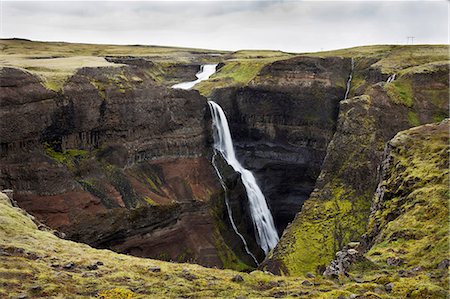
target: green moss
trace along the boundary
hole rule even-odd
[[[366,84],[366,82],[362,73],[355,70],[353,76],[351,83],[351,86],[349,94],[350,96],[354,95],[357,90]]]
[[[436,122],[440,122],[449,117],[450,116],[446,113],[438,113],[433,116],[433,121]]]
[[[448,120],[439,124],[421,126],[400,133],[390,142],[391,146],[389,154],[390,167],[383,178],[381,185],[385,188],[384,195],[381,199],[375,198],[376,202],[381,207],[371,216],[368,228],[368,235],[374,234],[375,243],[366,256],[387,274],[382,280],[394,283],[392,295],[401,298],[446,298],[448,283],[448,269],[438,269],[438,264],[444,260],[450,258],[449,249],[448,222],[449,206],[448,177],[449,173],[448,164],[449,139],[448,134]],[[399,266],[390,266],[386,263],[388,258],[402,259],[403,263]],[[413,269],[418,269],[405,276],[399,277],[399,270],[407,273]]]
[[[128,90],[133,88],[132,82],[134,83],[143,81],[138,77],[133,77],[141,80],[131,80],[125,75],[124,71],[119,72],[121,73],[117,73],[110,75],[106,75],[106,77],[101,80],[96,79],[92,78],[88,78],[91,84],[95,86],[101,98],[106,99],[106,91],[111,88],[116,89],[120,92],[124,93]]]
[[[137,296],[133,292],[127,289],[119,288],[115,288],[113,289],[99,292],[97,298],[104,299],[129,299],[134,298]]]
[[[150,205],[153,206],[157,206],[158,204],[153,200],[149,197],[148,196],[143,199]]]
[[[131,80],[135,82],[142,83],[143,81],[143,79],[139,77],[135,76],[132,76]]]
[[[150,177],[146,176],[146,180],[148,184],[149,184],[152,189],[156,191],[160,189],[159,188],[153,181]]]
[[[333,258],[335,252],[351,241],[358,240],[359,236],[364,233],[364,223],[366,223],[364,216],[370,205],[362,199],[357,197],[356,193],[341,183],[336,184],[327,188],[333,192],[329,200],[308,200],[304,205],[301,213],[296,221],[301,223],[301,225],[293,226],[287,229],[283,237],[286,248],[278,248],[277,257],[279,257],[290,274],[295,275],[310,272],[316,272],[320,274]]]
[[[90,83],[97,89],[99,94],[102,99],[106,99],[106,85],[99,81],[92,78],[90,78]]]
[[[225,205],[224,193],[221,191],[218,193],[213,194],[210,198],[210,212],[214,220],[214,242],[217,252],[217,254],[222,263],[224,268],[240,271],[250,271],[255,269],[253,265],[249,265],[241,259],[243,255],[248,256],[248,254],[241,248],[239,249],[235,248],[234,250],[228,245],[227,241],[230,234],[234,237],[237,238],[237,237],[231,227],[228,227],[224,219],[224,213],[227,213]],[[234,217],[239,217],[238,215],[234,215]],[[239,244],[241,244],[241,240],[239,239]]]
[[[341,101],[342,104],[339,117],[344,127],[340,127],[328,147],[328,152],[332,154],[325,163],[333,163],[332,168],[327,170],[326,177],[321,178],[322,186],[314,192],[304,204],[301,211],[284,233],[279,244],[274,252],[273,258],[281,263],[289,274],[296,275],[308,272],[314,272],[321,273],[334,257],[334,253],[351,241],[357,241],[365,231],[366,224],[370,211],[370,199],[373,194],[371,190],[365,190],[360,187],[361,181],[360,175],[365,175],[370,169],[367,163],[374,148],[380,143],[375,134],[376,128],[376,121],[368,112],[371,108],[372,98],[366,95]],[[349,127],[358,127],[358,133],[350,135],[344,130]],[[341,149],[338,153],[337,148]]]
[[[225,242],[217,229],[215,232],[215,248],[216,246],[218,256],[222,263],[225,269],[232,269],[238,271],[244,271],[249,272],[255,268],[248,265],[239,259],[235,253]]]
[[[421,123],[419,118],[416,112],[412,111],[408,111],[408,115],[407,115],[410,125],[414,127],[415,126],[419,126]]]
[[[207,96],[211,93],[213,89],[234,86],[242,86],[247,84],[256,77],[263,67],[275,61],[292,57],[288,55],[276,56],[267,58],[253,59],[242,59],[225,61],[225,65],[221,68],[208,80],[200,83],[195,87],[203,95]]]
[[[43,84],[45,88],[57,92],[61,91],[63,87],[65,81],[64,78],[59,78],[57,79],[49,79],[45,80],[44,84]]]
[[[402,77],[391,83],[386,83],[384,87],[387,93],[390,98],[394,103],[403,105],[407,107],[412,107],[413,103],[413,92],[411,80],[406,78]]]
[[[89,156],[89,152],[85,150],[74,149],[66,150],[61,152],[55,151],[47,142],[43,145],[47,155],[59,163],[63,164],[69,169],[73,171],[75,168],[76,163],[77,163],[88,158]]]
[[[447,228],[448,214],[448,131],[447,122],[436,126],[424,126],[412,129],[398,134],[392,142],[393,146],[391,153],[393,170],[383,183],[386,189],[381,208],[371,219],[369,227],[373,230],[376,222],[378,228],[381,232],[377,238],[377,244],[370,250],[369,257],[375,262],[385,266],[387,257],[401,257],[407,266],[421,266],[425,268],[436,268],[437,264],[449,256],[448,232]]]

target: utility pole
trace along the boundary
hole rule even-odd
[[[415,44],[414,43],[414,38],[416,37],[412,36],[407,36],[407,44],[406,42],[407,46],[411,40],[411,45]]]

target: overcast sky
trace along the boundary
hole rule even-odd
[[[98,43],[162,45],[231,50],[246,49],[270,49],[294,52],[300,52],[324,50],[371,44],[406,44],[406,36],[415,36],[414,43],[438,43],[443,44],[448,43],[449,9],[449,1],[436,1],[291,1],[209,1],[191,2],[187,1],[91,2],[44,2],[32,1],[28,2],[2,1],[1,38],[18,37],[35,40]]]

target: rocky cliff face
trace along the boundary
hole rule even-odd
[[[447,119],[439,123],[420,126],[399,133],[386,145],[380,170],[379,182],[372,202],[367,233],[363,235],[360,242],[352,242],[336,253],[336,258],[323,274],[340,279],[341,283],[350,280],[365,282],[376,274],[379,294],[386,292],[393,298],[448,298],[447,288],[449,260],[448,211],[449,120]]]
[[[364,60],[356,61],[356,70],[353,93],[361,95],[340,102],[337,128],[331,141],[313,192],[293,222],[287,229],[273,253],[266,261],[265,266],[272,271],[292,274],[310,271],[322,272],[327,264],[332,260],[334,253],[351,241],[357,241],[365,231],[370,212],[371,200],[378,184],[379,166],[382,161],[385,144],[399,131],[421,124],[438,120],[447,114],[448,84],[448,63],[438,63],[431,68],[420,67],[406,69],[398,79],[391,83],[380,82],[372,84],[373,80],[382,76],[381,72],[375,77],[374,67],[364,68]]]
[[[134,56],[116,56],[107,58],[121,66],[80,69],[66,81],[59,92],[44,88],[40,78],[17,68],[2,68],[0,74],[1,162],[0,187],[14,189],[18,203],[43,222],[66,233],[69,238],[101,247],[145,257],[196,262],[209,266],[228,267],[243,270],[255,265],[232,228],[224,202],[224,193],[211,164],[211,147],[210,120],[205,98],[194,91],[171,90],[164,85],[193,76],[195,63],[176,64],[170,72],[162,72],[150,59]],[[322,57],[313,54],[279,61],[265,60],[258,65],[257,75],[239,86],[216,89],[210,97],[222,106],[228,117],[239,160],[254,172],[272,210],[281,241],[261,267],[277,273],[323,272],[337,251],[351,241],[358,240],[366,230],[372,198],[377,186],[385,145],[397,132],[418,125],[442,120],[447,114],[448,86],[448,64],[439,56],[434,61],[423,55],[422,48],[407,49],[408,58],[403,57],[405,49],[388,46],[369,54],[352,49]],[[264,258],[255,241],[245,195],[238,176],[221,164],[229,191],[228,196],[236,224],[259,259]],[[351,71],[353,75],[348,99],[344,99],[347,80]],[[393,72],[398,75],[392,83],[384,82]],[[223,70],[235,75],[225,64]],[[352,71],[351,56],[355,63]]]
[[[272,63],[262,69],[258,76],[247,86],[240,88],[229,88],[216,90],[211,98],[221,105],[228,117],[238,157],[246,167],[254,172],[271,209],[280,235],[287,225],[292,220],[312,191],[329,143],[333,135],[340,101],[344,98],[346,82],[351,71],[351,59],[298,57]]]
[[[1,72],[1,165],[0,186],[14,190],[18,204],[50,226],[66,233],[69,238],[97,246],[137,255],[184,261],[191,260],[210,266],[223,266],[216,248],[222,236],[214,234],[216,224],[209,208],[210,196],[222,190],[208,158],[209,120],[204,120],[206,100],[195,92],[168,89],[155,83],[149,75],[135,67],[116,68],[86,68],[80,70],[66,82],[62,92],[58,93],[45,89],[37,77],[17,69],[3,68]]]
[[[161,83],[167,86],[170,86],[176,83],[196,80],[196,73],[199,72],[201,64],[192,62],[193,63],[178,62],[180,63],[172,62],[157,62],[155,63],[153,59],[149,57],[141,56],[108,56],[104,58],[109,62],[132,66],[144,70],[149,74],[150,74]],[[206,58],[199,55],[195,58],[199,61]]]

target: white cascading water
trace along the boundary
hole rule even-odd
[[[228,196],[228,190],[221,174],[216,164],[215,160],[217,153],[216,149],[215,151],[214,149],[214,154],[212,158],[212,164],[218,176],[225,193],[225,202],[229,219],[232,225],[232,227],[234,231],[239,237],[243,243],[246,253],[250,255],[254,261],[257,266],[259,266],[259,264],[256,258],[253,253],[252,253],[248,247],[248,245],[243,235],[239,233],[238,229],[235,223],[232,215],[232,211],[229,203]]]
[[[247,193],[251,215],[256,234],[256,238],[258,243],[266,255],[271,249],[275,247],[279,239],[274,223],[273,218],[266,202],[264,195],[259,187],[253,174],[242,166],[236,158],[230,131],[227,119],[221,107],[213,101],[208,102],[211,111],[214,135],[214,149],[221,154],[229,165],[237,172],[241,174],[241,178]]]
[[[217,64],[207,64],[201,66],[200,71],[196,74],[197,80],[189,82],[185,82],[176,84],[172,86],[172,88],[179,89],[184,89],[188,90],[190,89],[202,81],[209,79],[210,76],[216,72],[216,70]]]
[[[389,76],[386,82],[389,83],[393,82],[395,80],[396,76],[396,74],[393,74]]]
[[[354,60],[355,59],[351,58],[351,70],[347,83],[346,90],[344,98],[345,101],[348,97],[349,91],[350,91],[351,83],[353,75],[354,65]]]

